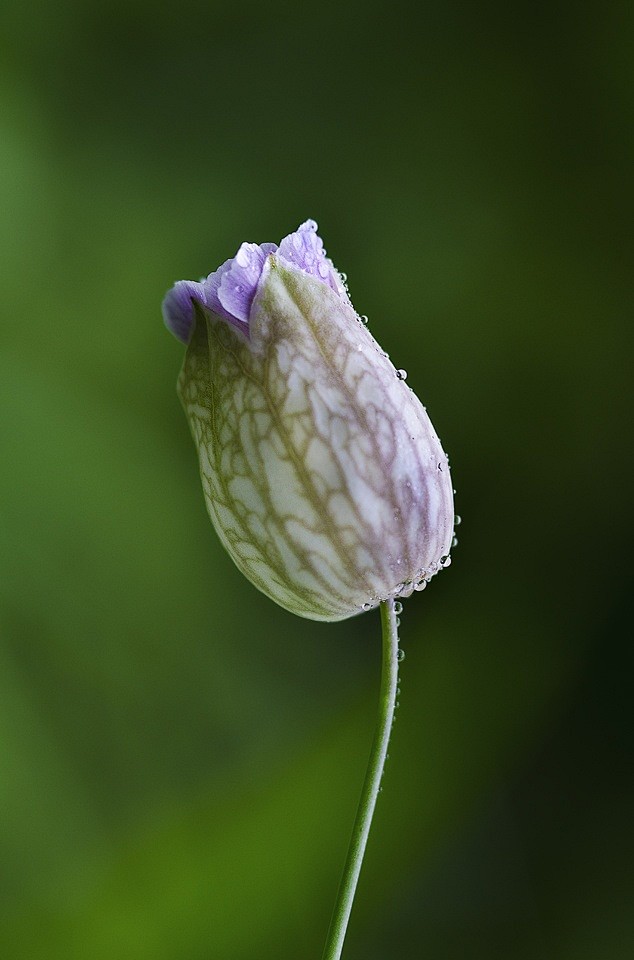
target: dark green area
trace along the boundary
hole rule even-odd
[[[426,405],[452,462],[461,526],[451,569],[404,605],[401,709],[345,955],[347,960],[627,960],[634,952],[631,492],[632,245],[632,11],[628,3],[332,4],[94,3],[5,0],[0,17],[0,257],[3,268],[0,338],[0,956],[13,960],[306,960],[320,956],[370,742],[380,662],[378,614],[328,626],[292,618],[245,583],[221,549],[205,514],[193,444],[174,389],[183,349],[161,328],[160,301],[173,280],[207,274],[246,240],[278,240],[309,216],[316,219],[334,263],[348,274],[353,303]]]

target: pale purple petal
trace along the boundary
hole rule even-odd
[[[176,282],[163,299],[162,310],[164,322],[171,333],[184,343],[188,343],[191,336],[194,320],[194,309],[193,300],[205,305],[205,299],[203,283],[185,280]]]
[[[267,256],[277,250],[277,245],[270,243],[259,245],[252,243],[243,243],[234,257],[227,261],[204,281],[205,295],[210,309],[247,333],[250,312]]]
[[[308,220],[299,226],[297,230],[283,239],[280,244],[278,253],[280,257],[326,284],[348,302],[348,296],[342,279],[332,263],[326,256],[323,246],[323,242],[317,233],[317,223],[312,220]]]

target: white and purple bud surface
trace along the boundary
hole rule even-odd
[[[206,506],[216,531],[236,565],[255,586],[290,612],[315,620],[338,621],[423,587],[448,561],[454,526],[453,493],[448,461],[426,411],[352,307],[342,278],[326,255],[314,221],[307,221],[278,245],[243,243],[235,256],[201,282],[180,281],[167,293],[162,306],[166,326],[188,347],[177,387],[197,448]]]

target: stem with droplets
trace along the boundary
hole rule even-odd
[[[398,639],[398,625],[394,601],[390,600],[381,603],[380,607],[382,630],[382,669],[377,722],[364,782],[341,881],[323,954],[322,960],[340,960],[349,920],[383,773],[394,715],[397,691],[399,654]]]

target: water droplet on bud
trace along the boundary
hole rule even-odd
[[[397,369],[396,374],[398,379],[404,381],[406,380],[408,375],[406,370],[404,369]]]

